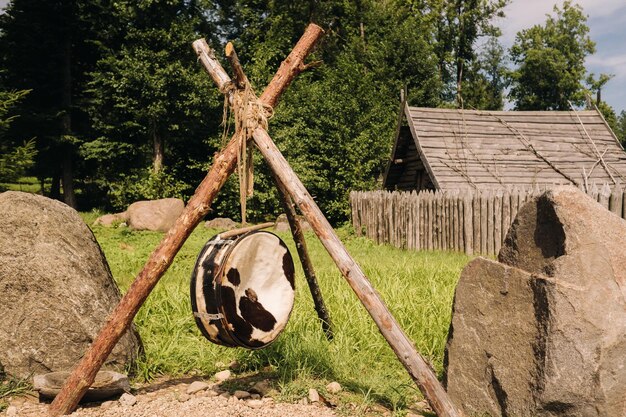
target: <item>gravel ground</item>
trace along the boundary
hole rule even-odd
[[[228,417],[281,417],[285,416],[304,417],[327,417],[336,416],[332,409],[325,406],[320,403],[305,404],[275,403],[271,397],[239,399],[227,392],[220,392],[219,388],[214,386],[190,395],[186,393],[190,385],[183,383],[159,388],[153,391],[140,390],[134,395],[125,394],[118,400],[105,402],[100,404],[95,403],[79,407],[71,416],[78,417]],[[32,417],[47,416],[49,404],[39,403],[35,397],[21,397],[10,400],[10,405],[0,416],[15,417]]]

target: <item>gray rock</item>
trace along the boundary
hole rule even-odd
[[[71,369],[84,354],[112,310],[120,300],[120,292],[113,280],[106,260],[92,233],[75,210],[60,202],[37,195],[19,192],[0,193],[0,304],[0,317],[4,318],[0,331],[0,361],[9,373],[19,377]],[[135,359],[140,346],[139,337],[133,327],[118,343],[107,360],[104,367],[121,369]]]
[[[110,227],[116,224],[126,223],[128,220],[128,213],[125,211],[121,213],[110,214],[106,214],[97,218],[92,225],[100,225],[106,227]]]
[[[327,392],[332,394],[336,394],[342,391],[342,387],[341,386],[338,382],[334,381],[328,384],[327,384],[326,388]]]
[[[259,381],[253,384],[253,385],[249,391],[253,393],[256,393],[262,395],[260,396],[265,396],[270,391],[271,387],[268,380],[263,380],[263,381]]]
[[[173,225],[184,209],[184,202],[176,198],[166,198],[162,199],[149,201],[139,201],[132,204],[127,208],[128,218],[128,224],[132,229],[139,230],[146,230],[167,232]]]
[[[185,402],[189,400],[191,398],[189,394],[183,393],[178,396],[178,401],[181,402]]]
[[[229,218],[215,218],[205,222],[205,227],[207,228],[223,230],[230,230],[234,229],[238,227],[238,223],[235,222]]]
[[[282,214],[277,217],[275,224],[274,230],[277,232],[288,232],[291,230],[286,214]],[[301,228],[303,232],[312,231],[312,228],[305,218],[302,216],[298,215],[297,218],[299,222]]]
[[[319,402],[320,399],[319,394],[316,389],[312,388],[309,389],[308,398],[312,404],[313,403]]]
[[[125,392],[130,391],[130,383],[126,375],[111,371],[100,371],[97,374],[94,382],[84,395],[81,400],[85,402],[92,401],[102,401]],[[33,389],[39,393],[40,397],[51,399],[55,397],[60,391],[65,381],[70,375],[70,371],[62,371],[39,375],[35,375],[33,379]]]
[[[116,401],[104,401],[106,402],[102,402],[100,406],[101,409],[109,409],[114,407],[117,403]]]
[[[247,405],[251,408],[255,409],[259,409],[263,407],[264,404],[263,401],[256,399],[251,399],[246,402],[246,406]]]
[[[120,405],[124,407],[131,407],[137,403],[137,398],[133,395],[128,393],[125,393],[120,397],[119,401],[118,399]]]
[[[251,395],[249,392],[240,390],[236,390],[233,395],[238,399],[245,399],[250,397]]]
[[[203,391],[209,388],[211,386],[207,383],[202,381],[193,381],[189,386],[186,391],[186,393],[190,395],[200,391]]]
[[[225,370],[223,371],[217,372],[214,376],[218,382],[222,382],[230,378],[231,377],[231,373],[229,370]]]
[[[537,336],[537,322],[534,312],[533,280],[531,274],[490,260],[479,258],[470,262],[463,271],[455,292],[453,315],[446,348],[446,370],[445,381],[448,393],[456,404],[462,405],[468,415],[486,413],[496,417],[502,415],[503,407],[511,416],[529,416],[534,408],[532,383],[529,379],[533,372],[535,356],[533,339]]]
[[[465,406],[468,413],[489,413],[494,416],[506,415],[550,417],[592,417],[624,415],[626,408],[626,366],[620,366],[626,356],[626,244],[626,222],[608,211],[574,187],[559,187],[540,196],[522,207],[508,234],[497,263],[482,259],[471,262],[463,272],[455,294],[452,323],[446,350],[446,384],[452,399]]]

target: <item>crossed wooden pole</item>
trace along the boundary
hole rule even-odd
[[[176,254],[195,227],[208,212],[211,203],[228,177],[236,168],[239,144],[237,139],[233,139],[215,158],[213,166],[188,203],[182,214],[151,255],[144,267],[111,315],[85,355],[78,364],[51,405],[49,411],[51,415],[58,416],[72,412],[84,394],[94,381],[97,373],[117,342],[130,326],[134,317],[153,288],[172,262]],[[453,404],[428,364],[412,344],[360,268],[349,254],[323,214],[264,129],[255,128],[252,138],[272,170],[279,186],[298,207],[360,300],[373,318],[379,329],[425,397],[434,411],[441,417],[463,417],[462,412]],[[270,83],[259,99],[263,104],[273,107],[277,104],[279,97],[296,75],[306,68],[304,60],[324,31],[312,23],[283,63]],[[212,51],[202,39],[192,43],[200,61],[223,93],[232,101],[232,81],[216,59]]]

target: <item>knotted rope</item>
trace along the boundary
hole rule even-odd
[[[258,98],[247,78],[241,81],[244,87],[238,88],[233,84],[229,84],[226,88],[222,123],[224,127],[222,141],[225,146],[228,137],[230,113],[232,113],[234,120],[234,139],[239,142],[239,148],[237,156],[237,170],[239,181],[241,213],[242,223],[246,224],[246,200],[253,195],[253,145],[251,139],[254,130],[259,127],[268,130],[268,119],[273,116],[273,108],[262,103]],[[228,96],[232,97],[232,102],[230,106]]]

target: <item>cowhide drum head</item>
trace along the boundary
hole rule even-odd
[[[274,341],[286,325],[293,307],[295,293],[294,288],[294,266],[292,258],[284,242],[274,234],[262,231],[256,231],[235,237],[223,239],[219,234],[208,241],[199,255],[191,279],[191,303],[196,323],[204,336],[214,343],[226,346],[259,349]]]

